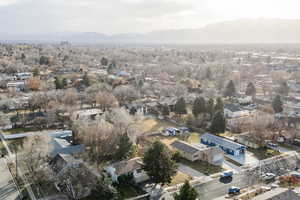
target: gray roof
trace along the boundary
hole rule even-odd
[[[232,112],[237,112],[242,110],[240,106],[235,104],[226,104],[225,103],[224,108],[230,110]]]
[[[228,148],[233,149],[237,149],[246,148],[245,146],[235,142],[229,140],[221,137],[218,137],[218,136],[207,133],[206,133],[200,137],[202,138],[200,139],[208,140],[216,144],[221,145]]]
[[[178,140],[174,141],[171,145],[173,147],[181,151],[188,153],[193,154],[201,150],[199,149],[201,148],[197,148],[197,147],[185,142],[180,140]]]

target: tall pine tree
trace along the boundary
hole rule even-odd
[[[233,81],[231,80],[230,80],[225,89],[224,93],[224,97],[231,97],[235,95],[236,93],[236,89]]]
[[[219,112],[216,112],[214,116],[211,124],[210,131],[213,133],[223,133],[225,131],[226,127],[226,120],[224,116],[224,113],[221,111],[217,111]]]
[[[187,114],[186,104],[184,99],[182,96],[176,103],[174,107],[174,111],[175,113],[180,115],[183,114]]]
[[[272,106],[275,112],[275,113],[279,113],[283,111],[283,104],[281,100],[281,98],[278,94],[274,99],[272,103]]]
[[[155,141],[149,149],[145,152],[143,160],[144,165],[143,168],[150,178],[155,184],[161,184],[162,186],[166,184],[167,183],[171,183],[172,179],[172,178],[177,172],[177,166],[175,162],[172,158],[171,154],[165,145],[159,141]]]
[[[177,200],[196,200],[198,195],[197,191],[190,185],[188,181],[187,180],[181,188],[178,194],[175,194],[174,199]]]
[[[204,98],[202,97],[197,97],[194,102],[192,110],[194,116],[197,117],[199,114],[207,112],[206,111],[206,103]]]
[[[253,83],[251,82],[249,82],[249,84],[247,86],[245,94],[248,96],[250,96],[254,97],[256,94],[256,89]]]

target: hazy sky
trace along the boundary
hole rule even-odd
[[[94,32],[109,33],[146,32],[157,30],[189,28],[198,28],[206,24],[213,22],[243,18],[258,18],[262,17],[267,18],[300,19],[300,0],[0,0],[0,33],[36,33],[59,32],[69,31],[72,32]]]

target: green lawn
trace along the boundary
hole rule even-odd
[[[181,158],[180,163],[181,163],[190,167],[206,175],[209,175],[223,171],[223,168],[219,166],[216,166],[204,161],[195,161],[193,162],[183,158]]]
[[[125,199],[134,197],[139,195],[139,194],[134,187],[133,187],[129,185],[119,185],[117,186],[117,190],[118,190],[120,194],[122,199]]]
[[[254,153],[255,157],[257,157],[257,159],[261,160],[276,156],[281,154],[280,152],[267,148],[260,148],[256,149],[248,148],[247,150],[253,153]]]

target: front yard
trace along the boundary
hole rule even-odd
[[[167,186],[171,186],[176,185],[182,183],[183,183],[187,180],[191,180],[193,178],[188,175],[179,171],[177,171],[177,174],[173,177],[172,182]]]
[[[221,172],[223,171],[223,169],[222,167],[213,165],[207,162],[198,160],[193,162],[183,158],[181,158],[179,162],[190,167],[191,168],[200,172],[208,176],[209,175]]]
[[[281,153],[275,150],[267,148],[260,148],[256,149],[248,148],[247,150],[253,153],[256,158],[260,160],[262,160],[276,156],[281,154]]]

